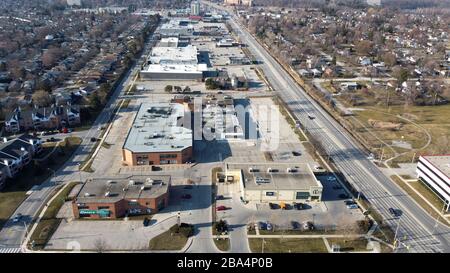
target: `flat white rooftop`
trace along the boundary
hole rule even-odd
[[[147,73],[164,73],[185,74],[202,74],[202,72],[207,70],[207,65],[205,64],[197,64],[193,65],[185,64],[152,64],[150,65],[149,65],[143,70],[140,72]]]
[[[192,146],[193,141],[192,130],[183,127],[182,124],[185,118],[184,106],[176,103],[143,103],[140,107],[127,137],[123,148],[135,152],[169,152],[180,151]]]
[[[185,47],[154,47],[150,55],[149,59],[152,64],[198,64],[197,54],[198,56],[198,51],[196,46],[189,45]]]
[[[448,155],[432,155],[426,156],[428,155],[422,156],[426,161],[427,161],[432,164],[435,168],[439,169],[443,174],[450,178],[450,154]]]

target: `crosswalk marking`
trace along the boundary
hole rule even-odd
[[[22,252],[21,248],[0,248],[0,253],[20,253]]]

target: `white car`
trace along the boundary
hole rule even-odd
[[[323,169],[321,166],[317,165],[313,167],[314,169],[314,170],[318,171],[322,171]]]
[[[18,214],[13,218],[13,222],[15,223],[19,222],[22,216],[22,214],[18,213],[20,214]]]
[[[357,204],[351,204],[346,206],[348,207],[346,208],[351,209],[358,209],[359,208]]]

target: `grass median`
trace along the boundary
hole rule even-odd
[[[410,187],[406,184],[407,182],[403,182],[400,178],[395,175],[391,176],[391,180],[395,182],[399,186],[419,204],[429,215],[436,219],[440,222],[448,226],[450,225],[441,217],[439,213],[437,213],[435,209],[431,206],[420,196]],[[442,210],[443,203],[439,201],[436,196],[432,196],[433,194],[426,189],[424,185],[419,183],[423,182],[410,182],[410,184],[413,188],[417,190],[439,211],[440,207]]]
[[[310,238],[306,239],[302,238],[268,238],[264,239],[260,238],[250,238],[249,241],[250,248],[253,253],[313,253],[328,253],[328,251],[322,238]]]
[[[170,251],[181,250],[185,246],[187,242],[189,237],[192,236],[193,231],[193,227],[190,225],[184,226],[183,224],[179,229],[177,225],[172,226],[170,229],[151,239],[149,243],[149,250],[166,251]]]
[[[33,243],[34,247],[33,250],[39,249],[43,249],[46,245],[55,231],[58,227],[62,220],[61,218],[57,218],[57,214],[65,202],[69,201],[68,196],[73,188],[81,182],[71,182],[61,191],[60,191],[53,201],[49,205],[46,210],[42,218],[31,236],[30,243]]]
[[[216,246],[220,251],[228,251],[230,248],[230,240],[227,238],[221,238],[218,240],[215,238],[213,239]]]

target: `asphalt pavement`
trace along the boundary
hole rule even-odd
[[[389,224],[394,231],[398,228],[399,252],[450,252],[449,242],[450,238],[449,228],[439,223],[435,227],[436,221],[416,203],[405,192],[382,173],[374,163],[367,159],[367,155],[352,137],[301,88],[269,53],[267,49],[260,45],[237,21],[234,14],[230,20],[231,25],[239,36],[242,42],[247,44],[251,52],[264,63],[260,66],[275,90],[311,134],[322,143],[326,150],[332,157],[337,167],[345,176],[349,182],[362,192],[372,205],[383,217],[385,222]],[[392,217],[388,210],[392,207],[403,211],[401,218]],[[314,119],[309,119],[307,115],[314,115]]]

